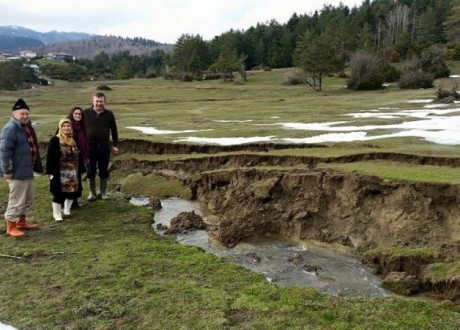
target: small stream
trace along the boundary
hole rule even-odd
[[[206,251],[222,257],[236,264],[241,265],[253,271],[264,275],[269,281],[281,286],[292,286],[311,287],[321,292],[333,295],[379,297],[391,295],[392,293],[381,286],[381,279],[372,274],[365,266],[361,264],[354,254],[338,247],[311,242],[305,242],[299,243],[278,237],[270,237],[248,240],[240,243],[232,248],[227,248],[210,244],[207,232],[203,230],[198,230],[192,233],[176,235],[176,240],[181,244],[199,247]],[[162,209],[155,212],[155,222],[152,226],[157,233],[162,235],[161,231],[156,231],[156,225],[160,223],[168,227],[171,219],[180,213],[193,211],[197,214],[203,215],[198,202],[184,200],[176,198],[161,199]],[[135,205],[148,205],[148,198],[133,197],[130,202]]]

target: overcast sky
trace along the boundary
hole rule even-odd
[[[91,0],[40,0],[36,1],[24,0],[0,0],[0,25],[15,25],[32,29],[41,32],[48,32],[53,30],[65,32],[84,32],[102,35],[112,35],[126,37],[142,37],[164,43],[175,43],[182,34],[198,34],[206,40],[210,40],[214,37],[232,29],[239,30],[245,30],[252,26],[274,19],[281,24],[286,23],[293,13],[302,14],[311,14],[316,10],[321,10],[324,5],[331,5],[335,7],[342,3],[351,8],[362,4],[362,0],[246,0]]]

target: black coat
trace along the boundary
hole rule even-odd
[[[61,190],[60,167],[60,161],[61,155],[59,138],[56,136],[52,136],[47,146],[46,165],[46,169],[45,173],[48,175],[52,175],[53,177],[50,181],[50,192],[54,195],[58,195],[62,194]],[[82,196],[82,185],[81,174],[86,172],[86,170],[81,153],[79,153],[78,162],[78,175],[79,187],[77,191],[72,193],[66,193],[66,198],[72,199],[73,198],[77,198]]]

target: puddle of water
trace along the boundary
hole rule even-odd
[[[130,198],[130,203],[137,206],[145,206],[149,205],[149,199],[141,196],[134,196]]]
[[[208,252],[213,253],[226,259],[233,263],[241,265],[253,271],[264,275],[269,281],[281,286],[309,286],[321,292],[333,295],[354,296],[379,297],[391,295],[392,293],[381,286],[381,279],[372,274],[367,268],[358,261],[355,255],[313,243],[299,243],[276,237],[269,237],[244,241],[233,248],[211,245],[207,232],[203,230],[199,230],[186,234],[178,234],[175,239],[181,244],[199,247]],[[197,214],[203,216],[202,211],[198,202],[184,200],[176,198],[161,199],[162,209],[155,212],[155,222],[152,227],[159,235],[163,233],[155,228],[159,224],[169,227],[171,219],[181,212],[189,212],[193,211]],[[138,205],[142,198],[137,197],[135,201]]]
[[[295,285],[312,287],[319,291],[333,295],[379,297],[391,294],[381,286],[381,280],[375,276],[357,260],[354,255],[330,249],[310,243],[301,244],[281,239],[260,239],[249,242],[245,242],[234,248],[236,253],[227,257],[252,270],[265,275],[267,279],[281,286]],[[260,261],[254,259],[254,255],[259,257]]]
[[[16,328],[10,325],[5,324],[1,322],[0,323],[0,330],[17,330]]]

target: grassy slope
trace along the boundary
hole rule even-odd
[[[0,266],[2,277],[0,284],[0,320],[22,329],[136,329],[140,328],[157,329],[220,329],[227,328],[250,329],[283,329],[292,328],[315,329],[456,329],[460,324],[459,309],[449,304],[437,305],[429,302],[396,298],[376,299],[334,297],[320,294],[308,288],[281,288],[267,282],[264,278],[193,247],[180,246],[170,238],[157,236],[151,228],[152,214],[148,209],[130,205],[125,199],[113,195],[109,201],[97,201],[74,213],[71,219],[58,224],[51,220],[50,200],[46,177],[37,177],[36,206],[30,218],[41,225],[40,230],[30,233],[26,239],[15,239],[0,235]],[[7,187],[5,182],[0,182],[0,200],[6,201]]]
[[[438,305],[422,301],[399,299],[354,299],[321,295],[308,288],[279,288],[267,282],[264,278],[192,247],[179,246],[171,239],[156,236],[150,226],[152,214],[144,208],[132,206],[120,197],[104,202],[99,201],[75,213],[72,219],[58,224],[51,220],[51,201],[45,177],[38,177],[36,202],[32,217],[42,228],[22,241],[0,235],[0,266],[0,320],[22,329],[36,328],[101,329],[227,328],[250,329],[274,328],[333,329],[457,329],[460,325],[459,308],[448,304]],[[383,107],[414,108],[405,101],[412,99],[433,98],[434,90],[401,91],[395,88],[373,92],[353,92],[342,89],[343,81],[334,78],[326,81],[324,92],[316,93],[299,86],[280,86],[287,69],[268,72],[251,72],[247,85],[223,84],[217,81],[185,83],[157,79],[107,82],[114,90],[108,93],[109,105],[116,113],[122,138],[146,138],[161,142],[171,142],[182,134],[148,136],[125,127],[132,125],[150,124],[159,129],[214,129],[192,135],[206,137],[257,136],[274,135],[292,137],[303,137],[316,132],[287,131],[275,126],[253,126],[258,123],[341,121],[346,113]],[[31,107],[32,119],[36,122],[39,139],[46,142],[53,133],[59,117],[63,116],[72,105],[87,105],[98,82],[66,84],[58,81],[55,87],[18,92],[0,92],[0,102],[5,110],[4,121],[8,119],[10,106],[19,97],[24,97]],[[375,150],[458,157],[458,147],[439,146],[414,139],[373,140],[371,145],[367,143],[328,144],[328,149],[277,151],[283,153],[321,155],[338,155]],[[6,182],[0,182],[0,200],[4,209],[7,198]],[[222,119],[255,121],[246,123],[217,123]]]

